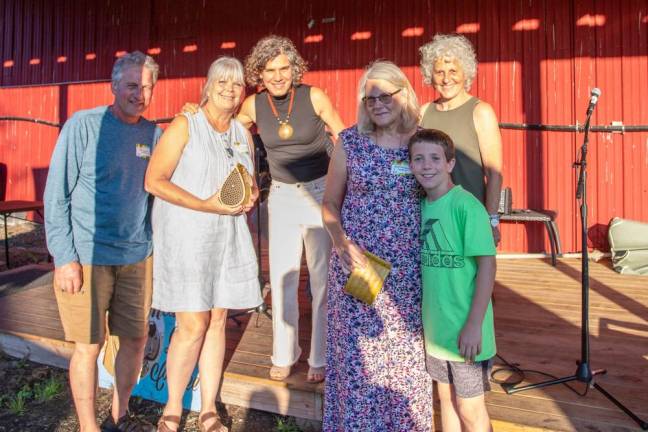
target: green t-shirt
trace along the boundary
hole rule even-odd
[[[449,192],[433,202],[423,199],[421,207],[422,235],[421,260],[423,295],[422,309],[426,350],[428,354],[436,358],[452,361],[465,361],[459,353],[458,338],[469,314],[476,285],[477,263],[476,256],[494,256],[496,252],[488,215],[484,207],[475,197],[460,186],[454,186]],[[496,354],[492,305],[489,303],[482,325],[482,350],[475,360],[479,361],[489,359]]]

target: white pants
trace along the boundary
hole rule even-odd
[[[300,353],[298,324],[299,318],[298,291],[302,252],[305,246],[306,259],[310,278],[310,287],[312,295],[312,325],[310,355],[307,363],[312,367],[321,367],[325,365],[326,340],[327,298],[326,291],[328,266],[331,250],[331,240],[323,226],[321,214],[321,204],[325,187],[325,177],[304,183],[290,184],[278,182],[273,180],[268,200],[269,228],[269,255],[273,326],[273,348],[272,363],[277,366],[291,366],[299,360]]]

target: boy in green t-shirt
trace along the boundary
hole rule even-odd
[[[412,172],[427,194],[421,205],[421,264],[423,295],[422,307],[428,372],[437,383],[441,404],[442,430],[447,431],[490,431],[491,427],[483,392],[490,390],[488,378],[492,358],[496,353],[491,298],[496,270],[494,241],[488,215],[483,205],[470,193],[452,183],[451,174],[455,164],[454,145],[450,137],[440,131],[423,129],[414,134],[409,142],[410,166]]]

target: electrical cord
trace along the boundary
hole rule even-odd
[[[557,377],[548,373],[531,369],[522,369],[516,364],[511,363],[504,358],[500,354],[496,354],[496,356],[505,366],[491,372],[490,377],[490,381],[496,384],[503,385],[505,384],[510,387],[516,386],[525,380],[526,374],[536,374],[555,380]],[[566,387],[577,395],[582,397],[587,395],[589,390],[589,385],[586,385],[583,393],[579,392],[578,390],[566,383],[561,383]],[[512,374],[517,377],[511,381],[511,375],[505,379],[499,379],[495,376],[505,372],[513,373]]]

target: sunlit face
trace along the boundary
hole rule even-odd
[[[138,121],[142,114],[148,107],[151,101],[154,86],[152,73],[148,68],[140,66],[130,66],[123,70],[122,76],[119,82],[111,86],[111,90],[115,97],[112,109],[113,114],[121,120],[127,123],[134,123]]]
[[[211,104],[215,108],[227,112],[235,112],[241,102],[245,87],[243,82],[234,80],[230,78],[231,79],[222,79],[214,81],[208,94],[208,104]]]
[[[410,169],[417,180],[428,193],[445,189],[451,180],[451,173],[455,164],[455,159],[447,160],[442,146],[438,144],[429,142],[417,142],[411,147],[410,154]]]
[[[281,54],[267,62],[264,69],[261,73],[260,76],[264,86],[272,96],[280,97],[286,95],[292,86],[293,75],[291,62],[286,54]]]
[[[366,81],[365,90],[365,97],[371,100],[371,104],[367,101],[363,102],[366,110],[370,118],[377,128],[386,128],[400,121],[400,115],[403,109],[404,104],[403,95],[405,90],[400,88],[385,80],[377,79],[370,79]],[[382,96],[393,94],[389,103],[383,103],[380,99]]]
[[[451,100],[465,92],[464,84],[465,86],[466,77],[463,68],[455,58],[444,57],[436,60],[433,67],[432,74],[432,82],[433,86],[439,93],[444,101]]]

